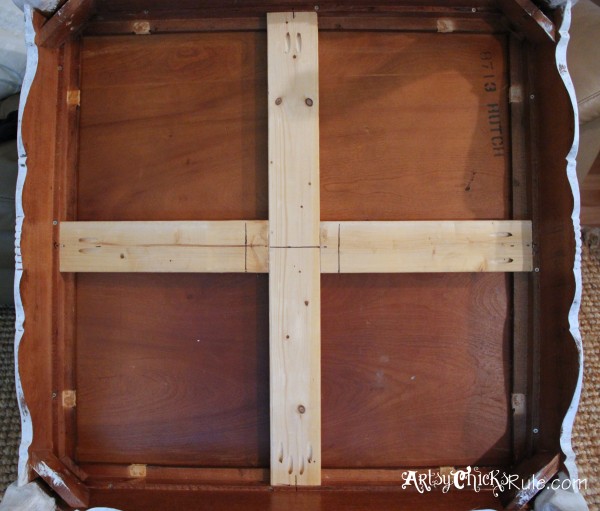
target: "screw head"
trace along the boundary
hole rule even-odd
[[[279,97],[275,100],[275,104],[278,105],[280,105],[282,103],[282,99],[283,98]]]
[[[304,414],[306,410],[304,406],[305,405],[299,405],[297,409],[300,414]]]
[[[313,100],[310,98],[306,98],[305,100],[305,104],[310,107],[314,106],[313,105]]]

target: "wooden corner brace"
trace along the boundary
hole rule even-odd
[[[89,503],[89,490],[79,479],[76,475],[71,472],[51,451],[36,451],[31,453],[30,462],[32,469],[70,506],[75,508],[82,507],[87,507]]]
[[[71,37],[78,34],[83,28],[93,13],[95,9],[96,0],[68,0],[56,13],[45,22],[37,32],[36,37],[36,45],[49,48],[58,48]]]

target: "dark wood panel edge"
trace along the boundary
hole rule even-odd
[[[49,451],[33,451],[31,454],[31,465],[33,469],[50,487],[54,491],[69,505],[75,507],[87,507],[89,502],[89,490],[67,466]]]
[[[501,496],[506,505],[506,511],[518,511],[526,508],[528,504],[543,488],[545,483],[547,483],[556,476],[560,468],[560,455],[549,453],[541,453],[523,461],[514,471],[518,476],[518,480],[514,482],[513,488],[508,488],[507,492]]]
[[[579,197],[575,161],[577,142],[575,137],[576,103],[575,94],[566,64],[566,54],[572,6],[568,4],[556,11],[556,21],[559,32],[558,44],[548,42],[537,46],[531,62],[535,72],[536,81],[533,101],[539,136],[537,142],[536,156],[539,164],[538,192],[539,276],[539,408],[539,423],[533,425],[537,443],[534,452],[563,452],[566,472],[575,475],[575,457],[571,444],[571,432],[580,395],[582,378],[583,350],[577,317],[581,298],[581,246],[579,216]]]
[[[59,9],[45,22],[36,35],[36,45],[48,48],[58,48],[70,38],[78,34],[83,28],[95,10],[96,0],[69,0]]]
[[[375,13],[367,12],[362,13],[341,11],[319,13],[319,30],[373,30],[396,31],[422,31],[448,33],[500,33],[506,31],[506,22],[500,15],[490,13],[438,12]],[[175,16],[158,16],[149,14],[130,19],[117,19],[98,16],[92,19],[85,29],[84,35],[88,36],[137,34],[144,35],[163,33],[207,32],[216,31],[255,31],[266,30],[266,16],[227,16],[219,18],[202,16],[191,12],[187,17]],[[213,17],[215,13],[206,13]]]
[[[556,42],[556,27],[553,21],[549,18],[530,0],[499,0],[499,4],[511,25],[516,31],[524,34],[528,39],[538,43],[543,43],[547,41]]]

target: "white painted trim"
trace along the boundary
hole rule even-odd
[[[580,193],[576,170],[576,159],[579,143],[579,126],[577,102],[575,91],[567,66],[567,50],[569,39],[569,30],[571,23],[571,11],[573,3],[568,0],[563,7],[563,19],[558,31],[559,38],[556,50],[556,65],[569,95],[574,113],[574,137],[572,146],[566,158],[567,164],[566,171],[573,195],[574,203],[572,217],[576,246],[575,258],[573,271],[575,283],[575,289],[574,298],[568,315],[570,332],[576,345],[579,358],[579,371],[576,388],[570,405],[562,423],[560,443],[562,451],[566,455],[565,466],[571,479],[577,479],[578,471],[575,461],[575,454],[573,450],[571,441],[573,425],[580,398],[583,378],[583,349],[578,317],[580,307],[582,291],[581,260]]]
[[[27,3],[24,7],[25,21],[25,39],[27,51],[27,65],[20,99],[17,143],[18,155],[18,174],[16,186],[15,206],[16,210],[15,253],[15,272],[14,295],[16,319],[15,324],[15,345],[14,349],[15,367],[15,380],[17,399],[21,417],[21,441],[19,449],[18,474],[18,485],[26,485],[29,481],[28,465],[29,457],[28,451],[33,437],[32,419],[24,397],[20,376],[18,354],[24,330],[23,329],[25,317],[20,291],[20,283],[23,272],[21,252],[21,237],[24,215],[22,200],[23,188],[27,172],[27,156],[22,137],[22,124],[23,114],[28,95],[36,73],[38,64],[38,50],[35,44],[35,30],[33,26],[33,8]]]
[[[16,6],[22,10],[25,10],[25,6],[27,5],[31,6],[31,8],[39,10],[47,14],[51,14],[56,11],[60,0],[29,0],[26,4],[24,0],[13,0],[13,2]]]

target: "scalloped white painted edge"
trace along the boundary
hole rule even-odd
[[[565,466],[571,479],[576,479],[578,475],[574,451],[572,447],[572,430],[581,394],[583,378],[583,347],[578,318],[580,307],[582,291],[581,260],[581,247],[582,249],[580,222],[580,193],[576,170],[576,159],[579,143],[579,125],[577,101],[574,86],[568,71],[567,62],[567,51],[569,39],[569,30],[571,23],[571,13],[573,2],[568,0],[562,8],[563,12],[563,18],[559,30],[559,39],[556,49],[556,65],[570,98],[574,114],[574,137],[573,144],[566,158],[567,164],[566,171],[573,195],[574,203],[572,217],[576,246],[576,251],[573,271],[575,282],[575,291],[573,300],[568,316],[570,332],[576,345],[579,359],[579,371],[576,386],[571,403],[563,420],[560,441],[561,448],[566,457]]]
[[[20,97],[17,144],[18,156],[18,172],[15,203],[16,211],[15,244],[15,271],[14,294],[16,321],[15,319],[15,342],[14,346],[16,394],[21,418],[21,440],[19,450],[18,473],[18,482],[20,486],[29,483],[28,467],[29,455],[28,451],[33,437],[33,430],[31,416],[24,397],[19,368],[19,350],[24,330],[24,311],[20,291],[20,284],[23,271],[21,252],[21,235],[24,218],[22,199],[23,188],[27,172],[27,156],[22,137],[22,124],[23,114],[28,95],[38,67],[38,51],[35,41],[35,31],[33,25],[33,8],[29,4],[24,5],[25,28],[25,38],[27,53],[27,61],[25,74]]]

